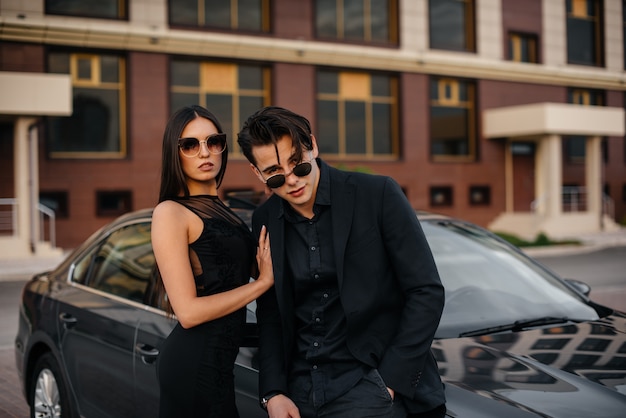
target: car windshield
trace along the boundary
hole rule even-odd
[[[446,303],[436,338],[452,338],[464,333],[516,323],[541,319],[568,318],[575,321],[598,319],[598,314],[593,308],[584,303],[584,299],[552,274],[487,231],[473,225],[456,221],[430,221],[422,221],[423,229],[429,243],[446,292]]]

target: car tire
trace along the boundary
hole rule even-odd
[[[29,393],[30,407],[30,418],[45,418],[74,417],[75,413],[72,409],[68,392],[63,379],[57,362],[52,354],[48,352],[43,354],[37,361],[33,370],[31,377],[31,385]]]

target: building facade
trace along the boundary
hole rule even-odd
[[[281,105],[309,117],[324,159],[336,167],[388,175],[398,180],[414,208],[456,216],[499,231],[509,232],[531,239],[541,232],[556,238],[614,228],[626,219],[626,148],[624,144],[626,0],[227,0],[218,2],[207,0],[18,0],[0,2],[0,126],[0,214],[5,214],[4,235],[18,236],[27,252],[37,253],[37,242],[54,238],[54,247],[73,248],[99,227],[123,212],[155,205],[158,193],[162,133],[169,115],[180,106],[195,103],[208,107],[220,118],[229,137],[229,167],[220,192],[264,191],[237,147],[236,134],[247,116],[264,105]],[[62,100],[69,93],[72,109],[24,109],[16,99],[37,101],[37,95]],[[68,80],[68,93],[19,81],[25,75]],[[54,210],[52,219],[39,216],[39,204]]]

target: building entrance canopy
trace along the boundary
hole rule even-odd
[[[624,109],[618,108],[556,103],[539,103],[486,110],[483,115],[483,135],[490,139],[506,139],[505,168],[506,211],[498,217],[489,225],[489,229],[509,232],[532,240],[540,231],[552,237],[574,237],[579,233],[596,232],[618,226],[602,212],[602,174],[601,136],[623,137],[625,133],[625,116]],[[563,213],[561,194],[562,188],[562,136],[574,135],[586,137],[585,152],[585,172],[586,208],[585,212]],[[514,210],[513,162],[511,144],[517,141],[536,141],[534,184],[536,206],[525,213]]]
[[[72,83],[69,75],[32,73],[0,72],[0,118],[13,122],[14,178],[13,196],[0,196],[16,202],[12,205],[11,216],[15,221],[10,235],[0,236],[0,257],[15,258],[37,255],[56,250],[40,236],[40,219],[37,212],[39,205],[38,150],[38,121],[40,116],[70,116],[72,112]]]

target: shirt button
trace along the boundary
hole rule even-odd
[[[317,370],[318,366],[317,365],[313,365],[312,369],[313,367],[313,370]]]
[[[315,251],[316,249],[315,245],[314,247],[313,245],[311,248],[311,251]]]
[[[320,275],[319,277],[319,274],[314,274],[314,279],[319,279]]]
[[[318,323],[322,320],[318,317],[316,319],[315,317],[315,322]]]
[[[329,296],[329,294],[328,293],[324,293],[323,297],[326,298],[330,297]]]
[[[318,342],[314,342],[313,346],[314,344],[314,347],[319,347],[319,343]]]

